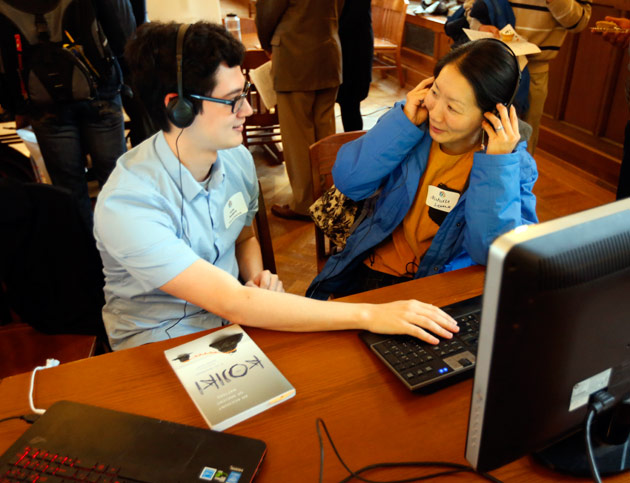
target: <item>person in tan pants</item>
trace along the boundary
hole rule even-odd
[[[278,110],[286,167],[294,198],[288,205],[272,205],[271,212],[283,218],[309,220],[308,208],[312,202],[312,180],[308,149],[311,144],[335,132],[334,105],[338,88],[342,79],[341,50],[338,32],[338,20],[344,0],[258,0],[257,5],[256,23],[261,46],[272,54],[272,76],[278,100]]]

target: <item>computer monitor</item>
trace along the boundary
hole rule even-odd
[[[479,343],[474,379],[466,448],[466,459],[478,471],[490,471],[532,452],[554,469],[576,474],[589,474],[583,438],[578,433],[583,427],[591,395],[604,388],[615,397],[615,409],[597,418],[599,442],[595,452],[601,474],[619,471],[630,464],[630,444],[628,438],[630,397],[630,200],[623,200],[540,224],[520,227],[498,238],[490,248],[485,283]]]

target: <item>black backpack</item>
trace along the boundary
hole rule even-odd
[[[0,12],[14,27],[13,46],[2,44],[5,75],[13,66],[18,76],[16,83],[22,100],[37,106],[41,106],[93,99],[97,96],[97,88],[101,85],[110,85],[114,76],[119,83],[121,79],[119,68],[96,16],[91,0],[60,0],[39,3],[48,5],[37,8],[22,1],[0,1]]]

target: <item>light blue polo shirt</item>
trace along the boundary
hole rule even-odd
[[[164,292],[158,288],[175,277],[201,257],[237,278],[239,273],[235,252],[235,242],[245,225],[250,226],[258,207],[258,182],[252,157],[244,146],[220,151],[205,183],[196,181],[186,167],[180,164],[160,131],[121,157],[98,197],[94,217],[94,233],[104,266],[106,303],[103,309],[103,317],[112,349],[118,350],[220,326],[225,322],[222,318]]]

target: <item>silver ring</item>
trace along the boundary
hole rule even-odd
[[[499,131],[504,129],[505,128],[501,125],[498,127],[494,129],[497,131]]]

